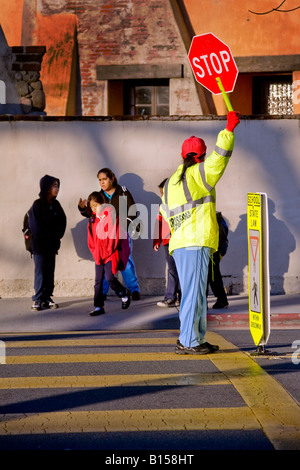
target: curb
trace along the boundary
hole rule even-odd
[[[207,313],[207,323],[210,328],[233,329],[249,329],[249,315],[245,314],[213,314]],[[300,314],[271,314],[270,319],[270,325],[271,329],[300,329]]]

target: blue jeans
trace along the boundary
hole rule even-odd
[[[136,274],[134,262],[132,256],[132,241],[130,237],[128,237],[129,241],[130,250],[130,254],[125,270],[121,272],[124,282],[127,288],[132,292],[140,292],[140,290]],[[103,283],[103,295],[107,295],[109,289],[109,285],[105,277],[104,276]]]
[[[182,295],[179,315],[180,323],[180,331],[179,340],[181,344],[187,347],[195,347],[205,342],[205,336],[207,328],[207,306],[206,295],[208,268],[210,256],[210,248],[206,247],[188,247],[176,249],[173,253],[179,277]]]

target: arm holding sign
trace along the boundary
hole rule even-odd
[[[235,128],[239,123],[240,122],[239,117],[239,113],[234,111],[230,111],[227,115],[227,122],[226,129],[231,132],[233,132]]]

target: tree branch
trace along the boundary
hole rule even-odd
[[[256,12],[249,10],[248,11],[253,14],[260,15],[265,15],[273,12],[274,11],[282,12],[285,13],[294,11],[300,8],[300,6],[296,7],[292,9],[285,10],[281,10],[280,7],[284,4],[286,0],[283,0],[277,7],[265,12]]]

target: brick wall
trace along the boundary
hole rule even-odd
[[[46,50],[46,46],[14,46],[11,48],[12,54],[14,54],[12,66],[12,70],[17,71],[41,71],[41,65],[43,58],[44,53],[45,54]]]
[[[122,0],[90,0],[56,1],[54,5],[50,0],[42,0],[39,8],[42,15],[48,15],[70,13],[77,15],[78,21],[78,40],[80,67],[82,107],[82,114],[87,116],[107,114],[106,103],[106,83],[96,81],[96,65],[112,65],[184,63],[188,81],[190,76],[189,66],[186,62],[186,51],[182,41],[168,0],[133,0],[129,2]],[[179,87],[185,91],[185,99],[182,105],[179,105],[180,95],[174,93],[172,107],[178,114],[190,114],[195,100],[193,82],[182,82]],[[178,90],[178,83],[174,88]]]
[[[42,83],[40,77],[41,64],[46,50],[46,46],[14,46],[11,48],[12,56],[11,70],[15,72],[15,85],[20,97],[20,102],[23,112],[27,114],[34,112],[42,112],[45,108],[45,96]]]

